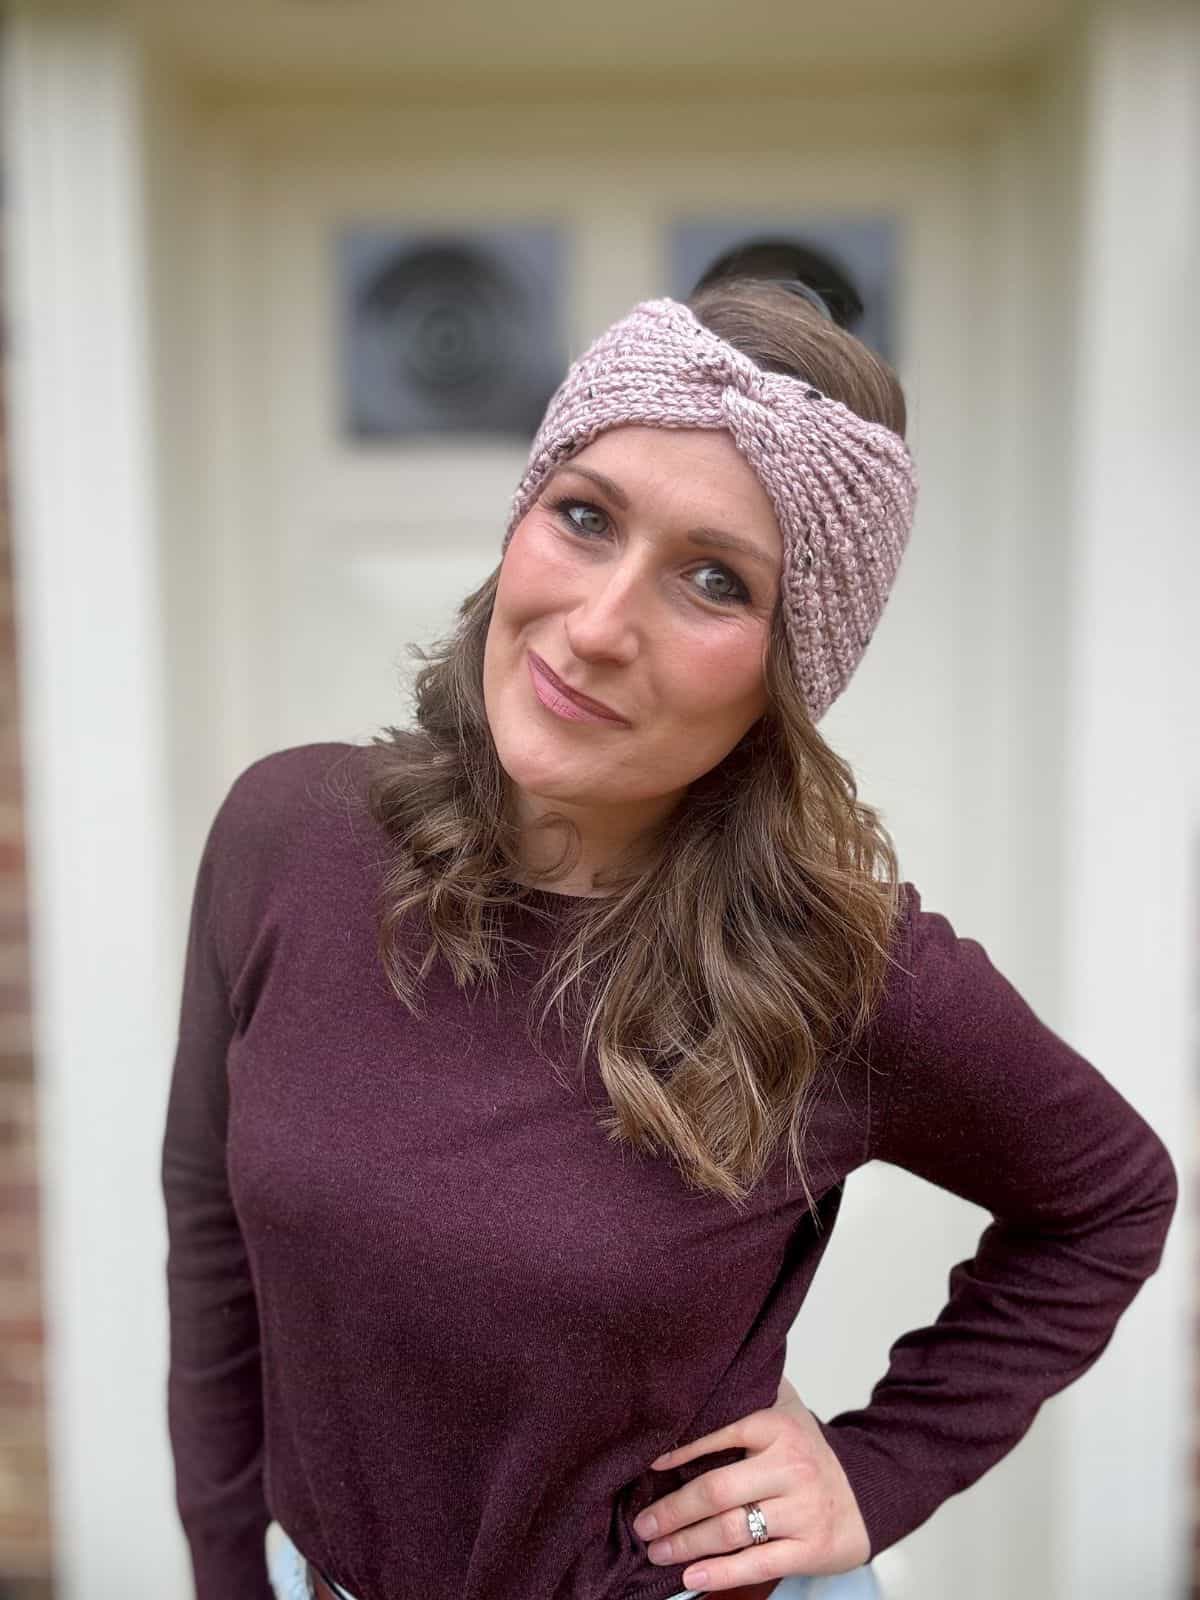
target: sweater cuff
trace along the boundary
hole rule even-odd
[[[929,1503],[928,1491],[921,1493],[922,1485],[916,1475],[891,1458],[869,1433],[848,1423],[827,1422],[814,1418],[826,1442],[837,1458],[852,1489],[869,1538],[871,1559],[913,1531],[931,1516],[941,1503],[940,1497]]]

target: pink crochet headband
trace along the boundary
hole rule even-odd
[[[503,550],[553,467],[580,451],[603,431],[623,425],[726,429],[768,492],[783,536],[782,595],[792,667],[810,715],[815,723],[849,682],[882,613],[910,533],[917,489],[914,464],[901,437],[883,425],[868,423],[844,405],[797,378],[762,370],[748,357],[704,326],[684,303],[665,297],[641,302],[597,338],[573,363],[549,403],[511,506]]]

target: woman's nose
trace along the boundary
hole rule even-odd
[[[599,651],[612,655],[624,656],[635,649],[638,630],[645,616],[648,600],[645,590],[645,580],[635,572],[614,566],[603,575],[594,575],[570,613],[569,630],[572,643],[581,654]]]

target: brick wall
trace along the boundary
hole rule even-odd
[[[18,672],[13,606],[7,484],[5,398],[0,385],[0,1600],[27,1600],[51,1594],[48,1468],[43,1379],[43,1327],[39,1265],[37,1133],[33,1054],[31,1044],[21,755],[19,741]],[[3,302],[3,263],[0,255],[0,306]],[[6,342],[0,327],[0,361]]]

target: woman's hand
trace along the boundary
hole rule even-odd
[[[649,1540],[649,1558],[660,1563],[692,1562],[681,1576],[685,1587],[720,1593],[748,1588],[744,1598],[770,1595],[770,1588],[784,1576],[837,1574],[865,1564],[870,1558],[869,1537],[852,1490],[840,1464],[793,1386],[784,1378],[776,1403],[656,1458],[650,1465],[657,1469],[680,1465],[700,1456],[736,1447],[747,1451],[743,1460],[702,1474],[644,1509],[632,1523],[637,1534]],[[745,1505],[758,1503],[766,1519],[767,1542],[756,1545],[752,1542]]]

